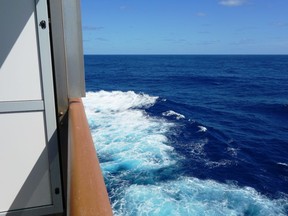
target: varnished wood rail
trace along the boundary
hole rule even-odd
[[[97,156],[86,117],[82,101],[81,99],[71,99],[69,102],[69,135],[68,170],[68,215],[75,216],[109,216],[113,215],[107,192]]]

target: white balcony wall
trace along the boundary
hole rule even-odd
[[[42,99],[42,95],[39,58],[37,40],[35,8],[35,1],[33,0],[20,1],[12,0],[1,0],[0,13],[0,24],[1,28],[0,32],[0,101],[33,100],[38,100]]]
[[[62,200],[59,161],[57,144],[58,146],[55,106],[52,63],[51,59],[48,14],[47,1],[29,0],[0,0],[0,215],[46,215],[62,212]],[[39,22],[46,22],[46,28],[40,27]]]

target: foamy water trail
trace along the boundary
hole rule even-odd
[[[177,126],[177,122],[170,122],[161,116],[153,117],[148,115],[144,110],[157,103],[158,98],[144,94],[138,94],[132,91],[125,92],[117,91],[101,91],[97,92],[88,92],[87,97],[83,100],[92,134],[108,189],[113,209],[115,215],[129,215],[133,216],[140,215],[210,215],[287,215],[287,199],[272,200],[260,194],[252,188],[220,183],[212,180],[201,180],[196,178],[181,175],[177,168],[182,156],[178,155],[166,135]],[[183,119],[182,114],[167,110],[162,116],[176,116],[178,120]],[[199,149],[194,153],[197,157],[203,153],[203,143],[199,142]],[[201,125],[199,132],[206,132],[206,128]]]

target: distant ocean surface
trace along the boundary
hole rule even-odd
[[[83,101],[93,137],[115,215],[135,216],[204,215],[270,216],[288,215],[288,56],[266,55],[136,55],[85,55],[85,62],[87,96]]]

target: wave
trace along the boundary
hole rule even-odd
[[[177,120],[184,119],[185,119],[185,116],[172,110],[167,111],[162,113],[163,116],[168,116],[166,117],[171,116],[175,116]]]
[[[115,216],[116,215],[214,215],[288,215],[288,198],[270,199],[259,193],[251,187],[240,187],[233,184],[220,183],[214,180],[205,180],[183,174],[181,167],[186,156],[176,151],[181,145],[171,142],[170,137],[181,130],[182,121],[189,121],[183,118],[177,119],[181,114],[169,109],[156,115],[152,115],[147,111],[157,104],[164,101],[155,96],[129,91],[125,92],[119,91],[100,91],[96,92],[88,92],[87,97],[83,100],[92,135],[98,155]],[[199,137],[190,147],[182,146],[191,156],[204,161],[210,168],[229,165],[229,160],[212,161],[208,159],[205,150],[208,140],[202,135],[208,133],[210,129],[192,121],[194,135]],[[237,150],[231,147],[226,150],[227,154],[237,155]],[[183,165],[193,167],[192,163]],[[175,117],[177,121],[166,117]]]
[[[198,126],[199,130],[199,132],[206,132],[207,130],[207,128],[203,126]]]
[[[109,92],[105,91],[101,90],[103,91],[95,92],[87,92],[87,95],[85,99],[84,98],[85,104],[87,109],[86,110],[94,112],[97,111],[124,111],[129,109],[138,108],[147,108],[154,105],[158,98],[154,96],[150,96],[146,94],[136,94],[135,92],[131,91],[124,92],[120,91],[113,91]]]
[[[286,163],[279,162],[276,164],[286,167],[288,167],[288,164]]]
[[[87,93],[87,97],[83,100],[86,108],[86,112],[94,141],[98,151],[100,159],[105,158],[105,162],[101,164],[102,168],[105,172],[116,173],[124,169],[142,170],[149,169],[155,169],[167,166],[174,163],[167,152],[173,153],[173,147],[166,145],[167,141],[165,134],[173,125],[172,123],[148,116],[143,108],[147,108],[154,105],[158,97],[153,97],[143,94],[137,94],[131,91],[127,92],[114,91],[110,92],[101,91],[94,93]],[[109,162],[106,158],[110,158]]]

